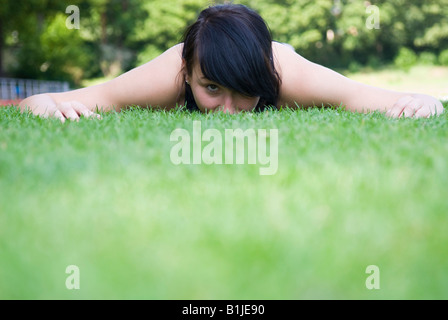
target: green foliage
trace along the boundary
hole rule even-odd
[[[19,53],[17,58],[19,62],[18,67],[15,72],[19,77],[28,78],[56,80],[66,80],[78,85],[83,76],[83,70],[88,68],[92,55],[86,54],[88,50],[80,34],[79,30],[66,28],[66,15],[58,12],[46,27],[45,25],[45,32],[33,34],[40,39],[38,47],[35,42],[31,40],[24,42],[22,50]]]
[[[371,55],[373,56],[369,56],[367,60],[367,66],[368,66],[373,69],[377,69],[382,66],[382,61],[377,56]]]
[[[417,55],[411,50],[407,48],[403,47],[402,49],[401,47],[397,56],[394,61],[395,66],[405,71],[409,71],[411,67],[415,65],[417,62]]]
[[[443,51],[442,51],[439,56],[439,62],[441,65],[448,66],[448,49],[447,49]]]
[[[348,67],[349,72],[354,73],[355,73],[359,72],[362,68],[362,65],[358,62],[354,61],[350,63]]]
[[[77,33],[59,29],[58,41],[54,41],[55,28],[65,29],[62,23],[68,3],[51,0],[41,1],[32,0],[23,5],[10,1],[0,7],[0,21],[9,21],[3,25],[4,38],[0,37],[0,52],[2,43],[12,52],[18,52],[19,69],[9,70],[13,76],[31,76],[41,78],[61,77],[67,70],[78,69],[65,74],[78,74],[73,79],[84,77],[113,76],[150,60],[180,41],[186,26],[195,20],[200,10],[219,1],[197,0],[154,0],[150,1],[128,0],[74,0],[69,3],[80,6],[81,28]],[[247,5],[259,12],[269,25],[275,40],[291,44],[298,53],[311,60],[332,67],[344,67],[368,64],[372,67],[377,67],[384,63],[402,59],[397,57],[402,47],[417,52],[426,52],[419,58],[422,63],[434,63],[434,55],[448,48],[448,0],[433,0],[406,2],[399,0],[373,0],[369,2],[356,0],[319,0],[315,1],[299,0],[263,1],[244,0],[237,2]],[[18,44],[1,39],[10,39],[12,31],[19,31]],[[378,28],[368,27],[371,21],[378,22]],[[73,37],[74,41],[61,39],[60,37]],[[65,60],[60,58],[65,51],[68,55]],[[82,75],[79,70],[87,66],[87,70]],[[39,68],[49,66],[43,73]],[[378,8],[378,17],[375,12],[372,8]],[[49,54],[55,49],[55,57]],[[84,54],[74,54],[82,50]],[[60,69],[59,73],[51,69]],[[61,49],[65,44],[68,49]]]
[[[98,67],[98,76],[101,75],[108,77],[115,76],[135,66],[135,62],[138,51],[142,49],[142,44],[134,38],[134,34],[141,30],[148,17],[141,0],[84,0],[80,8],[81,13],[83,17],[81,29],[86,40],[96,52],[96,63]]]
[[[180,42],[185,28],[195,20],[200,11],[206,7],[208,3],[204,1],[196,0],[181,0],[163,1],[157,0],[144,3],[142,8],[146,13],[148,18],[144,22],[141,28],[135,30],[132,39],[142,44],[142,47],[139,52],[137,60],[138,64],[142,64],[154,58],[172,46]]]
[[[438,61],[437,56],[435,53],[426,51],[420,54],[418,58],[418,63],[419,63],[423,65],[436,65]]]

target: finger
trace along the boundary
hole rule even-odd
[[[61,113],[65,116],[65,118],[76,121],[79,121],[79,116],[78,114],[74,109],[71,103],[67,102],[59,104],[61,105],[59,109]]]
[[[414,109],[410,106],[406,106],[403,110],[401,114],[400,113],[399,118],[404,118],[402,117],[406,118],[411,117],[414,115]]]
[[[395,105],[390,109],[387,111],[386,115],[393,118],[398,118],[401,114],[402,113],[405,106],[401,105],[402,104],[399,104]]]
[[[432,105],[426,105],[422,108],[417,111],[416,113],[416,117],[421,118],[421,117],[425,117],[427,118],[431,116],[436,115],[436,116],[442,114],[444,111],[443,105],[438,101],[437,101]]]
[[[63,123],[64,123],[66,119],[65,118],[62,113],[58,110],[56,110],[53,115],[53,117],[57,118],[58,119]]]
[[[429,107],[427,106],[425,106],[416,111],[415,116],[415,118],[426,118],[430,116],[431,115],[431,111]]]
[[[79,102],[75,101],[71,103],[73,107],[78,114],[79,116],[90,117],[95,117],[99,119],[102,117],[98,114],[93,112],[89,109],[83,104]]]
[[[58,119],[62,122],[65,122],[65,118],[61,112],[56,108],[46,108],[43,110],[36,111],[37,109],[35,110],[36,114],[40,117],[45,118],[49,118],[53,117]]]
[[[387,116],[397,118],[401,115],[406,106],[413,98],[410,96],[405,96],[401,98],[392,106],[392,108],[387,111],[386,114]]]
[[[435,115],[439,116],[439,115],[443,114],[445,110],[444,111],[443,103],[442,105],[441,101],[436,101]]]
[[[413,100],[409,102],[403,110],[402,115],[401,113],[400,117],[406,117],[404,118],[410,117],[414,117],[417,111],[423,107],[424,106],[424,102],[422,100],[418,99],[413,99]]]
[[[93,115],[94,113],[90,110],[84,105],[81,103],[74,101],[73,103],[72,101],[72,106],[76,112],[77,112],[79,116],[89,117]]]

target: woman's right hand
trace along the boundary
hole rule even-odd
[[[50,117],[54,117],[60,119],[61,122],[65,122],[66,119],[77,121],[79,121],[80,116],[102,118],[99,114],[95,113],[90,110],[83,104],[77,101],[71,101],[56,103],[52,98],[45,94],[38,95],[32,96],[22,101],[19,105],[22,111],[31,111],[35,115],[41,116],[45,118]]]

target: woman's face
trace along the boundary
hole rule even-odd
[[[253,111],[257,105],[261,97],[249,97],[222,86],[208,79],[203,75],[198,63],[195,63],[191,76],[187,75],[186,79],[189,83],[195,100],[198,107],[202,112],[212,112],[221,110],[221,111],[232,114],[244,111]]]

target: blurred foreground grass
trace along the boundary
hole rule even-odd
[[[136,109],[118,113],[103,114],[103,120],[83,119],[62,124],[55,119],[42,119],[19,113],[13,108],[0,108],[0,299],[448,299],[448,204],[446,186],[448,179],[448,115],[427,119],[388,119],[380,114],[355,114],[338,110],[304,110],[232,115],[153,111]],[[259,165],[173,165],[170,159],[170,133],[178,127],[192,132],[192,120],[201,120],[202,129],[215,128],[222,132],[227,128],[279,129],[278,172],[271,176],[259,176]],[[80,290],[66,289],[66,267],[74,264],[80,269]],[[368,290],[365,285],[368,265],[377,265],[380,271],[380,290]]]

